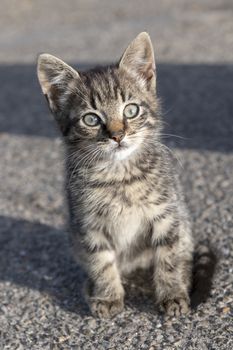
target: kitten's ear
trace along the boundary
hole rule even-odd
[[[156,73],[155,66],[154,53],[152,43],[150,37],[147,32],[142,32],[133,40],[125,51],[119,63],[119,67],[127,70],[133,74],[143,78],[149,89],[155,89],[156,83]]]
[[[68,65],[61,60],[49,54],[41,54],[38,59],[37,72],[39,81],[43,92],[48,101],[51,111],[55,114],[62,112],[66,98],[71,91],[74,86],[75,81],[80,78],[78,72]]]

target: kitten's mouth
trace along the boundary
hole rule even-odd
[[[137,147],[135,146],[137,145],[130,145],[125,142],[123,143],[117,144],[112,147],[112,151],[111,152],[114,160],[121,161],[127,158],[131,157],[132,153],[134,153]]]
[[[138,148],[136,144],[133,145],[125,139],[119,142],[119,143],[112,140],[110,140],[110,143],[108,151],[110,153],[110,157],[114,157],[112,159],[121,161],[131,156],[136,150]]]
[[[114,151],[120,152],[118,151],[121,151],[126,150],[128,147],[126,144],[119,143],[115,146]]]
[[[119,149],[126,148],[126,145],[119,143],[118,145],[117,143],[116,149]]]

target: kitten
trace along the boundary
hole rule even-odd
[[[168,153],[160,138],[161,122],[159,103],[156,93],[156,78],[153,48],[149,35],[143,32],[134,39],[124,53],[118,64],[79,73],[59,59],[48,54],[41,54],[38,61],[38,75],[41,87],[62,133],[66,151],[66,187],[69,207],[72,244],[75,258],[83,264],[89,276],[87,299],[92,313],[100,317],[110,317],[122,311],[124,304],[123,278],[138,268],[153,267],[153,275],[155,299],[164,311],[173,316],[188,312],[190,302],[189,297],[192,269],[193,244],[189,219],[178,180]]]

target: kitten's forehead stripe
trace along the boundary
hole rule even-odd
[[[97,110],[96,100],[95,99],[94,92],[95,91],[91,90],[90,97],[90,103],[92,108],[96,110]]]
[[[132,99],[132,95],[129,91],[128,94],[127,100],[128,98],[128,100]]]
[[[117,100],[119,95],[119,85],[118,84],[114,84],[113,86],[114,96],[115,100]]]
[[[96,104],[100,104],[101,105],[103,101],[101,96],[99,92],[97,91],[93,91],[93,93]]]
[[[120,95],[122,99],[122,102],[125,102],[126,100],[125,92],[121,87],[120,89]]]

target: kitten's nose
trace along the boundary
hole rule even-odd
[[[124,137],[124,132],[122,131],[117,131],[115,132],[111,132],[110,137],[110,138],[114,140],[115,142],[120,143],[121,141]]]

